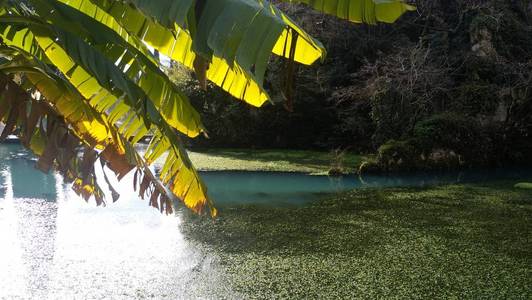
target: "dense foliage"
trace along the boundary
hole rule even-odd
[[[341,147],[364,152],[375,152],[382,145],[399,141],[416,144],[414,151],[409,159],[424,164],[422,157],[456,156],[462,166],[484,164],[523,163],[532,161],[532,89],[532,3],[528,1],[417,0],[418,12],[407,14],[393,25],[381,24],[375,27],[354,24],[318,14],[303,6],[280,6],[310,33],[324,43],[329,53],[324,63],[310,68],[298,68],[294,82],[296,91],[293,112],[288,112],[282,104],[265,107],[260,111],[239,103],[230,102],[230,98],[212,88],[207,92],[191,91],[193,103],[200,109],[206,124],[210,124],[210,139],[195,142],[202,146],[280,147],[315,148],[331,149]],[[281,103],[284,95],[277,92],[280,85],[279,70],[283,68],[283,63],[275,58],[271,63],[265,84],[272,92],[273,101]]]

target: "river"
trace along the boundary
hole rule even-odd
[[[76,196],[56,173],[44,174],[34,169],[35,159],[18,145],[0,145],[0,238],[0,298],[44,299],[153,298],[176,298],[207,297],[214,294],[229,297],[238,297],[217,266],[217,258],[197,243],[186,238],[180,230],[183,209],[178,209],[175,215],[165,216],[138,199],[131,188],[131,178],[127,177],[117,185],[122,199],[105,207],[96,207],[92,201],[87,203]],[[211,172],[202,174],[210,190],[210,194],[221,207],[253,203],[263,205],[304,205],[327,194],[363,187],[418,186],[462,182],[476,182],[495,178],[518,179],[531,172],[520,170],[506,170],[493,172],[476,171],[440,174],[416,174],[387,177],[378,176],[362,178],[351,176],[336,178],[290,173],[244,172]]]

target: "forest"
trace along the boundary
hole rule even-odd
[[[328,53],[325,62],[309,67],[298,65],[290,84],[294,86],[293,108],[288,110],[282,88],[287,79],[279,75],[287,66],[280,58],[272,58],[264,83],[272,96],[272,102],[259,109],[238,101],[214,85],[203,91],[188,71],[174,64],[168,71],[187,93],[208,127],[208,138],[189,140],[193,147],[266,148],[289,148],[329,150],[340,149],[362,153],[378,153],[377,158],[364,166],[366,171],[380,171],[463,168],[481,166],[523,165],[532,163],[532,141],[530,137],[532,126],[532,2],[524,0],[416,0],[417,11],[407,13],[394,24],[363,25],[350,22],[316,12],[306,6],[282,3],[280,7],[306,30],[325,44]]]

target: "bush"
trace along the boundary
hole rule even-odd
[[[420,157],[420,153],[413,140],[400,141],[390,140],[378,148],[377,162],[383,171],[411,171],[419,168]]]
[[[497,165],[509,158],[505,157],[507,150],[498,143],[507,143],[504,140],[503,124],[498,122],[492,122],[482,125],[477,120],[460,115],[448,113],[434,116],[417,124],[414,130],[414,137],[423,151],[424,155],[429,155],[435,151],[443,150],[451,158],[457,157],[461,165],[472,166],[492,166]]]
[[[450,113],[446,113],[433,116],[416,124],[414,131],[414,137],[417,143],[426,154],[431,152],[435,149],[448,149],[453,150],[458,154],[469,158],[475,153],[477,148],[481,144],[482,136],[480,126],[476,120],[461,115]]]

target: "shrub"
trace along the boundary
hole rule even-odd
[[[450,113],[446,113],[433,116],[416,124],[414,131],[414,137],[418,144],[425,153],[429,153],[434,149],[447,149],[454,150],[457,154],[462,155],[467,157],[471,157],[478,147],[482,137],[480,126],[476,120],[461,115]]]
[[[383,171],[408,171],[418,169],[420,160],[420,153],[413,140],[400,141],[394,140],[390,140],[378,148],[377,162]]]

